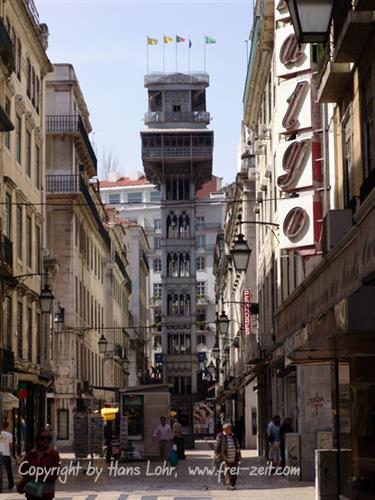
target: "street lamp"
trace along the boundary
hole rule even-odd
[[[251,249],[248,245],[242,233],[239,233],[234,243],[233,247],[230,251],[230,253],[234,262],[235,267],[237,272],[243,272],[247,270],[248,264],[250,257],[251,253]]]
[[[333,8],[335,0],[286,0],[297,39],[299,43],[321,43],[326,42],[329,36],[329,27],[332,17]]]
[[[42,313],[51,314],[54,297],[54,296],[48,284],[45,284],[39,298],[41,311]]]
[[[220,349],[218,345],[216,344],[218,343],[216,343],[211,352],[212,356],[215,360],[218,360],[220,355]]]
[[[107,350],[108,344],[108,342],[106,338],[103,333],[102,334],[98,342],[98,345],[100,354],[105,354]]]
[[[218,319],[218,323],[219,331],[221,335],[226,335],[228,334],[229,326],[229,321],[228,317],[225,312],[226,311],[222,311],[221,314]]]
[[[56,332],[60,332],[62,330],[64,323],[64,313],[65,309],[60,306],[60,303],[58,303],[58,307],[56,312],[55,314],[54,321],[56,329]]]

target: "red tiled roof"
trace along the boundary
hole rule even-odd
[[[128,177],[121,177],[118,181],[114,182],[103,180],[100,181],[100,188],[116,187],[131,186],[150,185],[150,182],[144,177],[146,176],[142,176],[138,179],[131,179]]]
[[[209,197],[210,193],[216,192],[217,190],[217,177],[213,175],[210,180],[203,184],[203,185],[200,190],[197,191],[196,196],[199,199],[204,199]]]

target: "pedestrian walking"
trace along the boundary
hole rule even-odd
[[[223,423],[223,431],[217,435],[214,451],[214,460],[220,460],[220,462],[225,464],[224,475],[224,483],[227,487],[228,490],[232,490],[236,489],[237,473],[237,466],[241,459],[240,445],[233,431],[232,424],[230,423]]]
[[[269,459],[273,467],[279,467],[281,463],[281,457],[280,446],[281,442],[280,429],[280,422],[281,420],[279,415],[275,415],[268,424],[267,428],[267,432],[269,443]]]
[[[3,457],[3,463],[5,467],[7,473],[8,485],[8,490],[11,491],[14,486],[14,481],[12,469],[11,454],[13,451],[13,435],[8,431],[9,425],[8,421],[4,421],[2,425],[2,429],[0,435],[0,452]]]
[[[168,455],[170,450],[171,442],[173,438],[173,434],[170,425],[166,423],[166,419],[164,416],[160,416],[160,424],[156,428],[152,437],[156,438],[159,444],[159,450],[162,461],[166,462],[168,459]]]
[[[20,471],[22,478],[17,487],[18,493],[25,494],[27,500],[52,500],[55,496],[55,482],[58,476],[57,469],[60,464],[60,458],[58,452],[51,447],[52,438],[51,434],[48,430],[44,429],[37,434],[36,443],[36,448],[26,454],[20,467]],[[35,475],[36,469],[43,470],[43,474],[38,476]]]
[[[111,460],[112,454],[112,446],[113,430],[112,421],[107,421],[104,427],[104,439],[106,447],[106,456],[105,454],[106,459],[106,463],[109,464]]]
[[[280,442],[281,462],[283,468],[286,464],[285,449],[285,434],[294,432],[291,423],[291,419],[289,418],[285,418],[284,422],[281,424],[280,429]]]
[[[185,447],[184,438],[182,434],[182,426],[178,420],[177,416],[174,420],[172,428],[173,434],[173,440],[177,447],[177,451],[178,459],[185,459]]]

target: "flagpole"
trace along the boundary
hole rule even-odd
[[[175,42],[175,69],[177,74],[178,68],[178,58],[177,54],[178,48],[177,37],[176,35]]]
[[[188,51],[188,74],[190,74],[190,58],[191,42],[191,37],[189,34],[189,40],[188,44],[189,42]]]
[[[204,37],[204,72],[206,72],[206,44],[207,46],[206,41],[206,40]]]
[[[149,73],[149,50],[148,35],[147,36],[146,40],[147,52],[147,73]]]
[[[163,35],[163,74],[165,71],[165,40],[164,36],[166,35]]]

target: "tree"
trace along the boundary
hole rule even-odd
[[[108,178],[109,172],[117,170],[119,163],[118,157],[113,154],[113,150],[111,148],[109,149],[103,148],[102,152],[101,159],[99,166],[99,178],[103,180]]]

